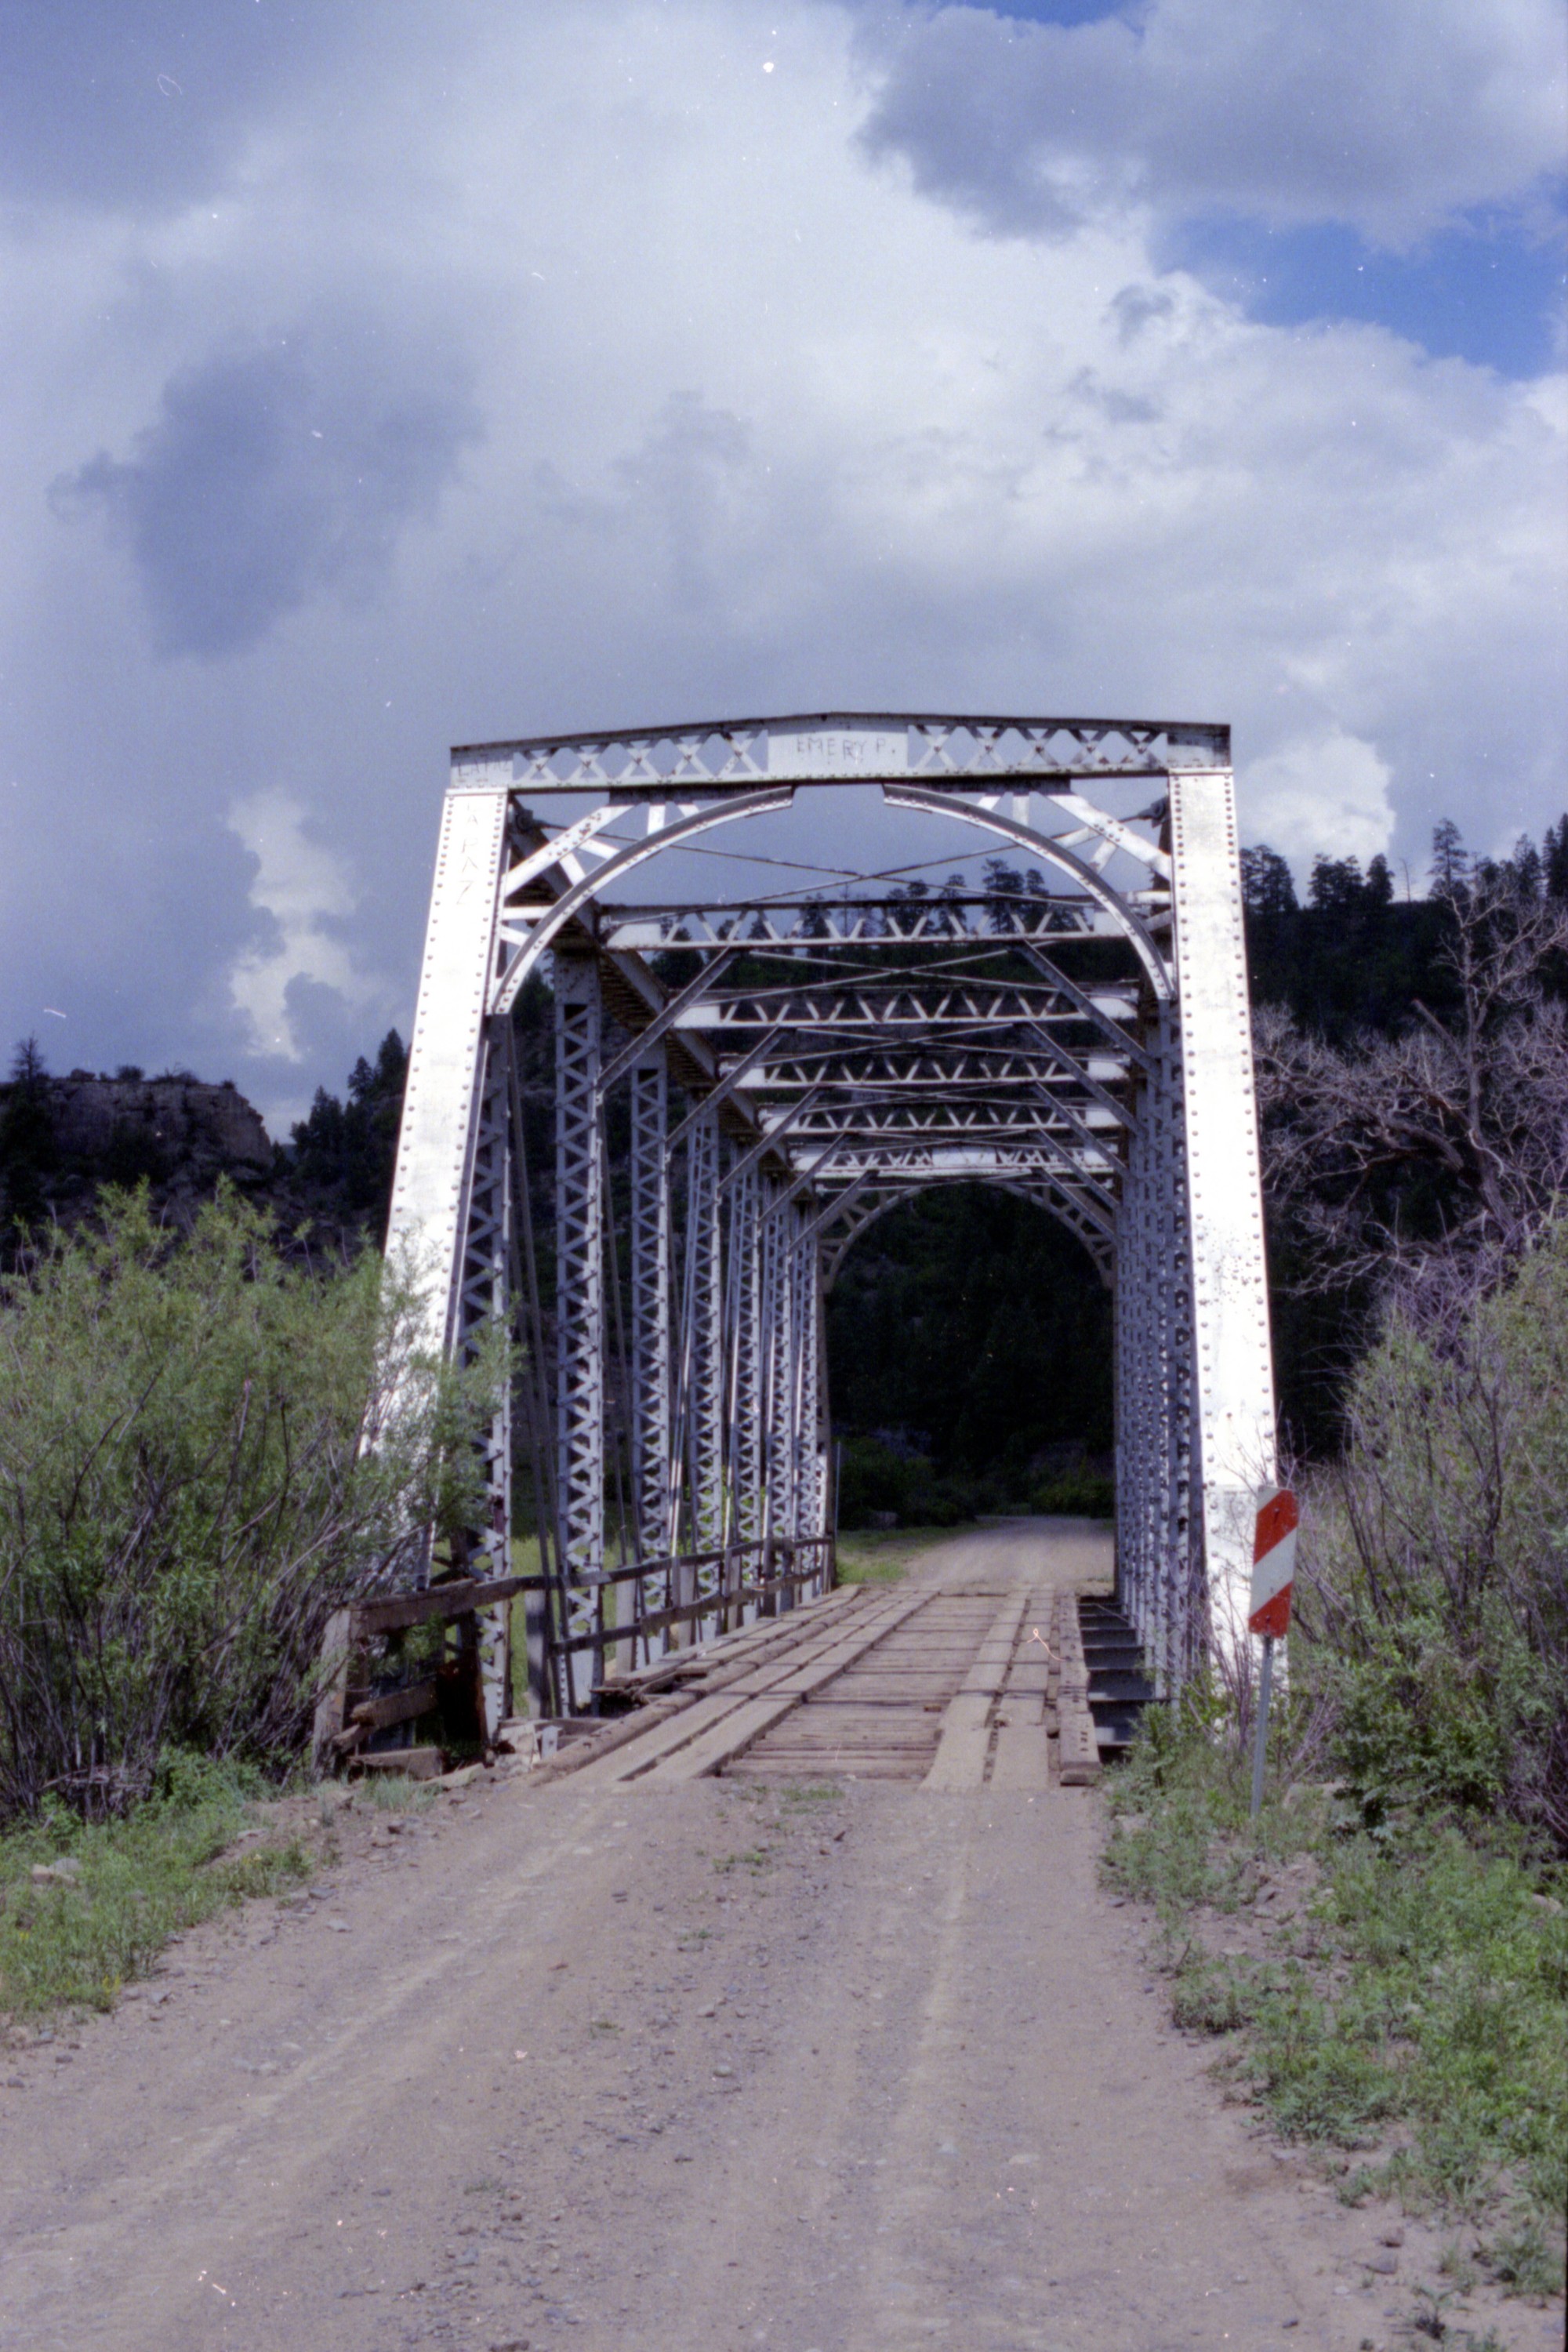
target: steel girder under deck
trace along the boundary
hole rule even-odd
[[[528,1428],[552,1431],[552,1461],[535,1471],[543,1590],[530,1664],[536,1704],[584,1705],[616,1671],[808,1590],[832,1571],[823,1295],[856,1235],[899,1201],[936,1183],[987,1181],[1035,1202],[1079,1235],[1115,1294],[1119,1586],[1163,1690],[1179,1687],[1206,1649],[1241,1643],[1254,1492],[1275,1472],[1272,1387],[1237,854],[1226,730],[1153,723],[873,714],[523,740],[458,750],[445,806],[393,1201],[392,1242],[426,1278],[429,1341],[462,1357],[499,1318],[520,1343]],[[824,887],[774,887],[763,849],[752,889],[731,896],[692,887],[689,849],[716,829],[784,820],[803,790],[855,786],[887,810],[888,857],[861,885],[811,835]],[[514,1062],[514,1007],[531,971],[552,977],[555,1034],[554,1343],[546,1359]],[[511,1518],[512,1400],[500,1397],[484,1454],[490,1507],[462,1549],[467,1573],[505,1575]],[[1024,854],[1026,872],[887,885],[921,824]],[[500,1611],[482,1639],[491,1727],[507,1704],[506,1632]],[[624,884],[654,860],[676,885],[664,898],[630,898]],[[618,1192],[606,1126],[624,1097],[629,1134]]]

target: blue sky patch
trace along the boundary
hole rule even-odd
[[[1250,316],[1268,324],[1290,325],[1321,320],[1352,320],[1381,324],[1420,345],[1435,357],[1456,357],[1491,367],[1511,380],[1533,377],[1561,362],[1567,251],[1563,236],[1536,240],[1515,229],[1458,228],[1437,236],[1415,256],[1402,257],[1371,248],[1351,229],[1333,224],[1275,231],[1248,221],[1184,224],[1163,239],[1163,264],[1188,268],[1215,293],[1239,303]]]

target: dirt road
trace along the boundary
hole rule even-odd
[[[371,2347],[766,2347],[790,2352],[895,2352],[927,2345],[1052,2352],[1156,2352],[1188,2345],[1383,2347],[1411,2304],[1398,2279],[1367,2270],[1385,2213],[1344,2211],[1221,2100],[1141,1963],[1142,1925],[1096,1885],[1102,1806],[1090,1790],[948,1791],[903,1783],[734,1778],[607,1785],[592,1771],[542,1786],[521,1772],[439,1800],[394,1833],[363,1800],[342,1820],[342,1856],[307,1900],[258,1906],[184,1940],[147,1993],[81,2030],[79,2050],[32,2054],[0,2097],[0,2345],[7,2352],[371,2352]],[[921,1564],[948,1591],[1103,1566],[1082,1533],[1041,1528],[971,1534]],[[1535,2347],[1542,2315],[1521,2312],[1512,2342]]]

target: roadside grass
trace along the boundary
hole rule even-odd
[[[839,1533],[836,1540],[838,1582],[848,1584],[897,1580],[920,1556],[940,1543],[951,1540],[956,1531],[951,1528],[902,1528],[895,1529],[858,1529]]]
[[[121,1822],[88,1826],[58,1806],[0,1836],[0,2011],[14,2018],[61,2009],[109,2010],[124,1984],[146,1974],[169,1938],[241,1900],[276,1892],[312,1874],[320,1858],[300,1836],[269,1839],[265,1811],[251,1801],[254,1777],[237,1769],[181,1758],[167,1777],[166,1790]],[[34,1873],[46,1868],[61,1874],[39,1879]]]
[[[791,1781],[784,1784],[780,1798],[781,1808],[787,1811],[807,1808],[837,1801],[844,1793],[841,1785],[836,1782],[802,1782]]]
[[[401,1815],[426,1811],[436,1803],[441,1785],[435,1780],[416,1780],[405,1773],[365,1773],[355,1785],[355,1801],[368,1805],[371,1809]]]
[[[1568,1873],[1496,1823],[1395,1817],[1372,1831],[1331,1786],[1271,1793],[1257,1825],[1247,1820],[1247,1771],[1194,1708],[1152,1717],[1110,1792],[1114,1822],[1104,1870],[1119,1891],[1152,1904],[1177,2024],[1231,2040],[1218,2063],[1236,2090],[1258,2101],[1284,2138],[1321,2144],[1345,2202],[1375,2194],[1398,2198],[1408,2210],[1458,2217],[1486,2232],[1479,2256],[1486,2273],[1518,2294],[1561,2292],[1568,2162]]]

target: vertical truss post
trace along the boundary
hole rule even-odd
[[[1188,1485],[1191,1437],[1192,1334],[1188,1222],[1184,1187],[1180,1030],[1169,1007],[1163,1008],[1129,1149],[1118,1218],[1115,1322],[1118,1480],[1118,1577],[1123,1604],[1140,1634],[1152,1676],[1162,1696],[1180,1687],[1202,1650],[1202,1597],[1194,1607]]]
[[[510,1020],[500,1018],[487,1022],[467,1226],[462,1253],[455,1353],[458,1361],[472,1361],[489,1337],[503,1338],[509,1331],[512,1198]],[[510,1380],[499,1381],[482,1445],[486,1496],[485,1521],[466,1538],[463,1565],[477,1577],[498,1579],[510,1574],[512,1402]],[[510,1711],[510,1609],[504,1604],[476,1613],[478,1669],[482,1733],[489,1739]]]
[[[763,1276],[767,1361],[765,1401],[766,1524],[769,1538],[788,1539],[795,1533],[794,1476],[795,1345],[793,1220],[795,1214],[794,1203],[783,1200],[772,1203],[764,1223]]]
[[[716,1114],[704,1114],[691,1126],[688,1145],[686,1304],[690,1321],[690,1394],[688,1422],[692,1541],[697,1551],[715,1550],[723,1541],[723,1380],[722,1304],[719,1193],[721,1144]]]
[[[820,1379],[818,1356],[820,1291],[817,1245],[809,1208],[792,1203],[790,1253],[792,1381],[791,1385],[791,1533],[798,1538],[819,1534],[820,1434],[818,1425]],[[784,1606],[793,1606],[797,1596],[793,1585],[783,1595]]]
[[[1242,901],[1232,779],[1229,769],[1181,770],[1171,775],[1172,895],[1181,1034],[1186,1191],[1191,1250],[1194,1391],[1210,1640],[1233,1664],[1245,1656],[1256,1490],[1275,1475],[1274,1393]]]
[[[1152,1540],[1149,1659],[1157,1691],[1163,1696],[1182,1679],[1175,1663],[1182,1647],[1190,1602],[1174,1490],[1176,1408],[1182,1335],[1177,1313],[1176,1281],[1178,1261],[1185,1262],[1187,1240],[1184,1202],[1175,1191],[1181,1168],[1177,1144],[1176,1045],[1167,1007],[1161,1010],[1154,1078],[1151,1089],[1149,1167],[1152,1182],[1146,1222],[1152,1244],[1153,1275],[1151,1301],[1155,1335],[1150,1467],[1152,1493]]]
[[[1202,1562],[1194,1548],[1191,1505],[1193,1345],[1191,1247],[1185,1181],[1184,1112],[1179,1024],[1173,1009],[1166,1004],[1161,1011],[1158,1043],[1161,1111],[1158,1193],[1163,1344],[1160,1430],[1163,1545],[1166,1593],[1160,1659],[1162,1694],[1179,1689],[1201,1662],[1207,1625],[1202,1590]]]
[[[554,958],[556,1067],[556,1250],[558,1353],[558,1472],[570,1631],[604,1630],[601,1588],[584,1589],[584,1580],[602,1574],[605,1552],[603,1160],[597,1108],[603,1028],[597,959],[556,948]],[[569,1679],[575,1696],[579,1694],[582,1652],[569,1654]],[[603,1644],[593,1652],[593,1686],[603,1681]]]
[[[798,1532],[810,1538],[826,1535],[828,1495],[827,1451],[829,1437],[820,1234],[815,1218],[803,1218],[805,1228],[798,1275],[804,1300],[804,1359],[800,1389],[804,1464]]]
[[[669,1175],[667,1152],[668,1076],[662,1043],[634,1066],[630,1076],[631,1139],[630,1143],[633,1478],[638,1557],[644,1559],[666,1558],[674,1547],[669,1486],[670,1435],[670,1360]]]
[[[763,1536],[763,1353],[758,1171],[752,1167],[737,1176],[730,1194],[730,1223],[727,1273],[729,1301],[727,1320],[731,1335],[731,1381],[729,1454],[733,1535],[741,1546],[758,1544]]]
[[[470,1353],[491,1316],[506,1320],[508,1141],[497,1130],[505,1111],[508,1044],[488,1022],[488,995],[497,962],[498,911],[506,850],[509,796],[504,789],[467,790],[454,784],[444,803],[387,1231],[389,1254],[422,1283],[422,1338],[433,1354]],[[488,1507],[464,1548],[470,1563],[495,1560],[505,1573],[510,1520],[510,1399],[500,1398],[483,1444]],[[483,1736],[492,1735],[506,1711],[509,1667],[504,1615],[489,1612],[479,1628],[478,1677]]]
[[[1146,1085],[1141,1096],[1139,1118],[1130,1136],[1117,1217],[1116,1274],[1113,1308],[1118,1597],[1147,1649],[1149,1635],[1148,1593],[1151,1548],[1149,1433],[1149,1292],[1151,1270],[1146,1232],[1151,1085]]]
[[[1146,1564],[1142,1622],[1146,1659],[1157,1689],[1163,1696],[1170,1690],[1173,1644],[1187,1598],[1175,1558],[1176,1532],[1171,1479],[1173,1415],[1177,1335],[1173,1309],[1173,1258],[1185,1245],[1185,1222],[1171,1192],[1175,1168],[1171,1024],[1162,1011],[1141,1136],[1143,1176],[1141,1223],[1144,1271],[1142,1287],[1146,1328],[1145,1480]]]
[[[529,1699],[536,1716],[562,1712],[565,1695],[552,1630],[565,1620],[565,1599],[561,1570],[563,1551],[550,1395],[533,1224],[522,1095],[510,1017],[508,1021],[513,1204],[511,1268],[514,1337],[525,1361],[522,1389],[528,1433],[542,1587],[528,1593],[524,1608]]]

